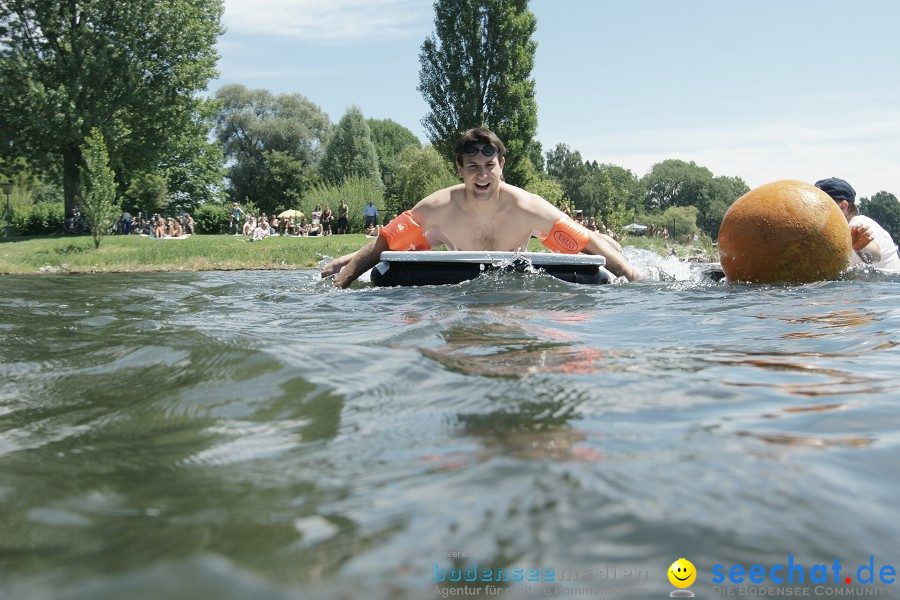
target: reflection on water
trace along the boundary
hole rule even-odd
[[[481,566],[598,570],[609,565],[647,570],[649,594],[669,594],[665,568],[682,555],[700,567],[697,589],[709,594],[712,564],[776,564],[790,553],[806,563],[861,564],[870,554],[889,561],[897,535],[898,372],[896,280],[871,274],[804,286],[744,286],[703,282],[687,264],[641,256],[658,281],[582,288],[537,274],[500,275],[443,288],[377,289],[363,282],[340,292],[310,273],[280,272],[7,277],[0,284],[0,598],[432,598],[433,566],[467,568],[471,561],[446,554],[473,550]],[[594,580],[587,586],[601,596],[611,583]]]

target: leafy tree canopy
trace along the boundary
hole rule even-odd
[[[71,211],[80,201],[80,173],[83,167],[82,142],[96,126],[102,133],[110,152],[110,163],[123,184],[135,173],[156,165],[169,154],[171,135],[189,128],[198,101],[194,97],[215,75],[215,43],[221,31],[222,0],[71,0],[4,0],[0,5],[0,90],[0,151],[32,159],[38,166],[61,162],[67,211]]]
[[[349,108],[335,128],[326,146],[320,167],[321,175],[328,181],[339,183],[349,177],[358,177],[372,180],[378,186],[383,186],[382,179],[379,169],[377,153],[370,128],[359,107],[354,105]]]
[[[438,153],[433,146],[427,146],[423,149],[411,145],[404,148],[399,155],[393,181],[397,196],[393,212],[401,212],[411,208],[423,198],[440,189],[458,184],[460,180],[453,164]]]
[[[873,219],[881,225],[891,235],[896,243],[900,238],[900,203],[895,195],[885,191],[881,191],[868,198],[862,198],[860,201],[860,212]]]
[[[715,177],[709,169],[692,162],[687,162],[676,159],[669,159],[654,165],[642,179],[646,191],[645,204],[646,209],[666,210],[671,207],[681,207],[692,206],[698,209],[697,224],[715,237],[724,214],[729,206],[741,195],[750,189],[742,179],[735,177]]]
[[[395,170],[399,154],[405,147],[411,145],[421,149],[421,142],[411,130],[390,119],[367,119],[371,134],[372,140],[375,145],[378,158],[380,172],[391,172]]]
[[[528,9],[528,0],[435,0],[435,32],[424,41],[420,54],[419,90],[431,109],[422,122],[434,147],[448,160],[455,160],[453,149],[461,133],[472,127],[485,126],[494,131],[508,148],[504,173],[506,180],[515,185],[523,185],[543,167],[540,144],[534,139],[537,129],[537,105],[535,99],[535,82],[531,75],[537,43],[532,38],[536,28],[536,18]]]
[[[266,89],[251,89],[239,84],[229,84],[216,91],[217,107],[215,133],[226,157],[232,161],[228,174],[230,184],[228,192],[232,200],[244,202],[248,199],[263,205],[282,202],[290,203],[295,194],[299,199],[304,188],[309,189],[318,181],[315,166],[320,159],[332,128],[328,115],[318,106],[299,93],[274,95]],[[282,166],[288,160],[298,172],[298,178],[286,178]],[[296,187],[273,188],[276,181]],[[281,174],[270,173],[271,168],[278,170]]]

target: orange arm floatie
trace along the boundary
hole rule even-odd
[[[381,233],[391,250],[399,251],[422,250],[428,250],[431,249],[425,239],[424,233],[421,227],[412,217],[410,211],[406,211],[391,221],[381,229]]]
[[[543,239],[542,244],[554,252],[570,254],[575,254],[581,252],[588,244],[590,240],[590,235],[588,230],[573,220],[567,217],[563,217],[558,220],[551,229],[548,235]]]

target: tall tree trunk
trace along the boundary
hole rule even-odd
[[[65,216],[69,217],[76,208],[80,211],[82,202],[80,173],[82,162],[82,149],[78,146],[68,146],[63,151],[64,171],[63,175],[65,206]]]

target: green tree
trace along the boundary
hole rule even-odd
[[[215,133],[225,155],[232,163],[228,171],[230,200],[244,203],[246,199],[265,203],[264,195],[286,198],[295,193],[301,198],[304,189],[311,189],[319,179],[315,166],[320,159],[332,126],[329,116],[318,106],[299,93],[275,95],[264,89],[252,90],[238,83],[221,87],[215,94],[218,104]],[[271,186],[275,177],[268,170],[289,157],[299,172],[301,178],[289,181],[282,179],[286,184],[299,185],[299,189],[282,188],[276,191]],[[284,153],[273,163],[272,155],[266,160],[266,152]]]
[[[531,75],[537,43],[532,38],[536,28],[536,17],[529,11],[527,0],[435,0],[435,32],[424,41],[420,54],[419,90],[431,109],[422,121],[431,142],[446,159],[455,160],[453,149],[461,133],[472,127],[485,126],[494,131],[508,148],[504,173],[506,180],[515,185],[524,185],[534,173],[543,169],[540,144],[534,140],[537,129],[537,106],[535,98],[535,82]]]
[[[561,184],[554,180],[547,177],[535,177],[526,184],[525,189],[530,192],[543,198],[558,208],[562,208],[566,200],[564,189]]]
[[[305,187],[310,190],[309,182],[305,180],[303,167],[302,163],[288,152],[272,150],[264,153],[263,158],[263,166],[258,183],[259,196],[256,202],[260,210],[270,215],[289,208],[299,208],[302,201],[301,191]]]
[[[371,180],[382,186],[382,180],[379,170],[377,153],[370,128],[358,106],[354,105],[348,109],[335,128],[326,146],[319,170],[326,180],[338,184],[348,177],[358,177]]]
[[[198,99],[193,111],[193,116],[186,126],[180,130],[171,132],[169,149],[159,162],[157,170],[165,179],[167,192],[170,203],[193,209],[205,203],[224,201],[226,196],[224,186],[226,172],[223,151],[221,144],[209,141],[208,137],[215,124],[216,103],[212,100]]]
[[[222,0],[69,0],[4,0],[0,5],[0,90],[0,150],[29,158],[39,164],[61,163],[67,213],[81,202],[80,174],[83,166],[82,143],[94,127],[102,131],[121,181],[128,181],[130,171],[141,172],[156,164],[170,152],[172,136],[189,129],[200,101],[193,97],[215,76],[216,42],[221,31]]]
[[[318,184],[309,192],[304,201],[308,207],[313,207],[318,203],[321,207],[330,206],[335,213],[342,198],[348,206],[348,232],[362,232],[364,228],[363,208],[370,199],[375,200],[380,197],[382,187],[374,180],[368,177],[352,176],[345,179],[339,184],[324,182]],[[379,218],[384,216],[380,209]]]
[[[156,172],[147,172],[133,178],[124,194],[124,208],[132,212],[140,212],[147,216],[163,211],[167,204],[167,195],[168,191],[165,177]]]
[[[563,187],[566,196],[573,202],[575,207],[584,210],[589,210],[589,214],[593,214],[594,210],[591,210],[591,177],[587,166],[577,150],[573,151],[565,144],[559,144],[552,150],[547,152],[546,169],[549,176]]]
[[[418,149],[422,147],[420,140],[407,128],[389,119],[367,119],[378,158],[379,171],[385,178],[385,196],[389,203],[395,201],[398,195],[396,172],[400,154],[408,146],[412,146]]]
[[[116,218],[119,210],[116,194],[115,174],[109,166],[109,159],[103,135],[98,128],[94,128],[86,139],[82,154],[85,166],[82,172],[83,179],[82,184],[85,191],[83,200],[84,216],[92,235],[95,244],[95,248],[99,248],[103,236]]]
[[[715,237],[727,208],[739,197],[750,189],[740,177],[715,177],[710,170],[691,161],[690,163],[675,159],[669,159],[656,164],[650,170],[641,180],[645,188],[645,207],[649,210],[665,210],[671,207],[679,207],[694,206],[698,212],[697,221],[700,227]]]
[[[423,149],[412,146],[408,146],[402,150],[398,158],[396,169],[393,180],[397,193],[395,204],[387,208],[390,212],[398,213],[411,208],[421,199],[442,188],[458,184],[460,180],[453,164],[440,155],[430,144]]]
[[[710,170],[693,162],[688,163],[677,159],[668,159],[660,163],[654,164],[642,180],[646,190],[646,208],[664,210],[672,206],[696,206],[705,205],[708,201],[714,176]]]
[[[218,234],[226,231],[230,221],[230,207],[217,203],[208,203],[198,207],[194,214],[196,232],[202,234]]]
[[[751,190],[743,179],[739,177],[718,176],[713,179],[712,194],[709,202],[705,209],[698,214],[698,226],[709,234],[712,239],[716,239],[724,216],[730,206],[740,197]]]
[[[885,191],[879,191],[870,198],[862,198],[860,201],[860,212],[878,222],[892,237],[897,242],[900,238],[900,203],[895,195]]]
[[[397,162],[397,158],[402,150],[408,146],[414,146],[421,149],[422,145],[420,141],[412,131],[390,119],[368,119],[367,122],[369,126],[372,140],[375,146],[380,168],[380,172],[393,171]]]
[[[664,227],[668,229],[672,240],[683,239],[700,231],[697,225],[697,216],[698,212],[696,208],[692,206],[680,207],[671,206],[664,211],[651,214],[647,214],[641,215],[641,221],[645,224],[653,226],[660,232]]]
[[[597,173],[599,180],[598,191],[600,210],[597,214],[607,228],[620,232],[624,226],[631,222],[634,211],[628,208],[624,194],[619,191],[613,182],[609,172]]]
[[[639,180],[631,170],[617,165],[606,163],[599,164],[595,161],[588,165],[588,171],[592,178],[602,181],[608,176],[615,191],[616,202],[622,202],[624,210],[628,213],[633,214],[642,206],[644,190]]]

